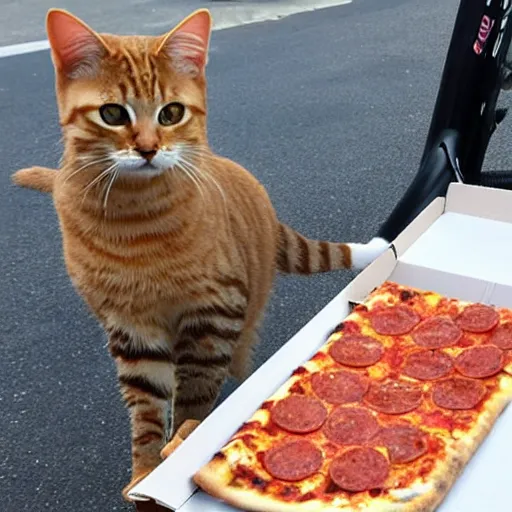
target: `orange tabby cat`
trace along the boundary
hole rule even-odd
[[[163,37],[99,35],[75,17],[63,10],[51,10],[46,23],[56,75],[56,91],[65,147],[60,171],[38,167],[18,171],[13,178],[17,184],[52,193],[62,232],[65,263],[72,282],[106,330],[110,351],[116,362],[122,395],[130,412],[132,429],[132,480],[123,494],[161,462],[159,453],[169,434],[189,419],[202,420],[210,411],[228,374],[241,378],[249,371],[251,349],[257,341],[256,330],[269,295],[276,270],[305,274],[344,268],[363,268],[387,248],[387,242],[376,238],[368,244],[338,244],[309,240],[279,222],[263,186],[251,174],[235,163],[210,152],[206,134],[206,90],[205,69],[212,21],[207,10],[197,11]],[[174,419],[168,430],[168,416]]]

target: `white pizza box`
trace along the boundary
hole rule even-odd
[[[373,289],[388,279],[402,284],[436,292],[463,300],[512,307],[512,192],[451,183],[446,198],[436,198],[394,241],[392,247],[359,275],[217,408],[202,423],[175,452],[131,491],[131,498],[138,500],[138,510],[172,510],[182,512],[232,512],[237,510],[209,496],[196,487],[192,479],[193,474],[221,448],[242,423],[252,416],[256,409],[286,381],[294,369],[314,355],[330,333],[350,312],[353,304],[364,300]],[[512,458],[512,408],[508,408],[501,416],[492,432],[482,445],[438,509],[439,512],[499,512],[508,510],[512,473],[509,462]]]

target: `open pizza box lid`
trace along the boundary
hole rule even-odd
[[[364,300],[372,290],[386,280],[439,293],[454,298],[512,308],[512,192],[454,183],[450,185],[446,198],[437,198],[396,238],[392,248],[362,272],[323,309],[219,406],[174,453],[131,491],[132,498],[139,500],[138,511],[172,510],[181,512],[228,511],[237,510],[205,494],[194,485],[192,477],[229,439],[242,423],[246,421],[270,395],[288,379],[293,370],[313,356],[332,330],[349,314],[353,304]],[[494,512],[506,510],[510,499],[512,448],[512,408],[508,408],[502,415],[488,437],[480,447],[439,508],[438,512]]]

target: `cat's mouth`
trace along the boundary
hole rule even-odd
[[[151,158],[136,156],[131,152],[120,152],[113,156],[113,161],[115,162],[116,168],[121,174],[136,176],[152,177],[161,174],[172,167],[175,162],[174,157],[170,158],[158,150]]]
[[[138,167],[123,167],[121,164],[118,168],[120,175],[130,176],[137,177],[146,177],[148,178],[157,176],[162,174],[165,171],[149,162],[148,162]]]
[[[116,168],[119,173],[125,175],[130,175],[145,176],[149,177],[158,175],[164,172],[164,169],[156,162],[145,159],[132,159],[123,158],[119,159],[116,159]]]
[[[146,162],[139,165],[141,166],[136,167],[130,166],[132,167],[123,167],[123,165],[120,165],[119,168],[121,171],[130,172],[135,172],[139,173],[141,172],[160,171],[160,168],[150,162]]]

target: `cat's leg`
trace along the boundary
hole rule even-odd
[[[174,420],[173,425],[175,431],[187,420],[195,420],[202,421],[211,411],[220,393],[223,384],[229,374],[229,363],[231,359],[230,350],[219,349],[211,352],[203,352],[200,358],[189,354],[178,364],[176,373],[177,381],[177,389],[174,404]],[[226,343],[215,339],[216,345],[223,345]],[[198,340],[197,345],[206,346]]]
[[[254,348],[259,343],[259,335],[255,328],[247,329],[246,327],[233,347],[232,355],[232,359],[227,370],[230,375],[239,381],[242,381],[249,376],[252,366],[252,359]],[[188,407],[179,406],[180,400],[177,408],[179,411],[175,418],[176,429],[175,434],[171,441],[164,448],[161,454],[162,458],[166,458],[193,432],[200,422],[209,412],[213,405],[208,404],[203,408],[192,410]],[[190,390],[194,389],[195,384],[190,377],[190,372],[185,364],[181,369],[178,370],[178,374],[183,376],[183,387],[190,386]],[[178,391],[177,396],[181,396]]]
[[[239,340],[234,349],[233,357],[230,366],[230,375],[240,382],[246,379],[250,375],[252,368],[253,353],[255,348],[259,342],[259,335],[256,328],[246,329],[242,333]]]
[[[175,352],[177,364],[176,371],[177,387],[174,404],[174,419],[173,430],[175,431],[187,420],[195,420],[202,421],[211,411],[220,393],[221,388],[230,372],[230,368],[235,350],[241,338],[241,334],[244,330],[244,312],[239,310],[236,314],[231,310],[217,307],[211,310],[211,314],[196,317],[192,314],[183,317],[180,327]]]
[[[164,336],[151,341],[139,339],[127,330],[116,328],[109,330],[109,349],[116,362],[121,393],[129,411],[131,423],[132,479],[123,491],[123,496],[128,500],[127,493],[132,487],[154,469],[161,461],[160,452],[167,440],[169,409],[175,386],[175,370],[169,344]]]

